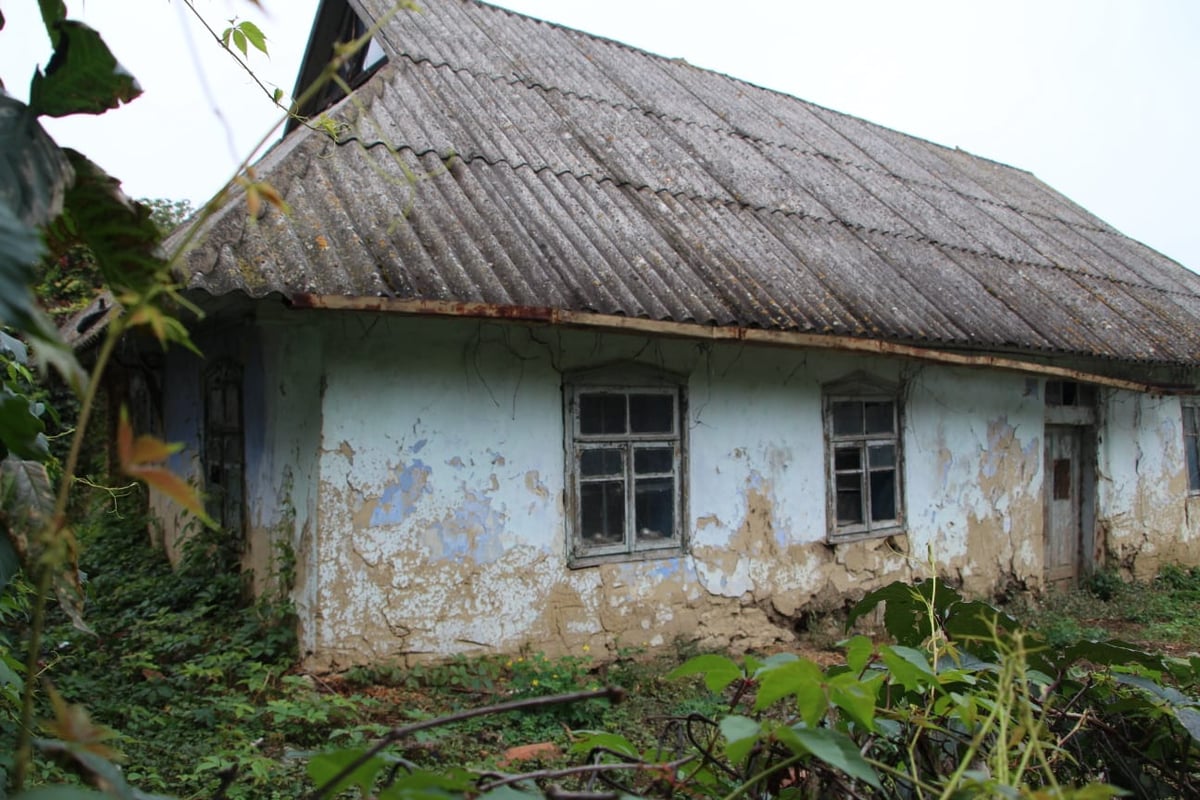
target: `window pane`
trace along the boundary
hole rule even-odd
[[[889,445],[874,445],[870,446],[868,456],[870,469],[877,469],[883,467],[895,467],[895,445],[887,444]]]
[[[1063,382],[1058,380],[1047,380],[1045,388],[1045,404],[1049,406],[1059,406],[1063,405]]]
[[[833,432],[835,436],[850,435],[861,435],[863,431],[863,403],[858,401],[835,401],[832,406]]]
[[[848,447],[843,446],[835,448],[835,461],[834,466],[836,471],[861,471],[861,451],[859,446],[852,446]]]
[[[623,455],[622,449],[616,448],[606,448],[604,449],[591,449],[583,450],[580,456],[580,472],[583,477],[624,476]]]
[[[865,402],[866,433],[870,434],[887,433],[894,433],[894,403],[890,401]]]
[[[616,434],[626,433],[625,409],[626,397],[620,394],[610,394],[591,393],[580,395],[580,432],[589,435]]]
[[[870,473],[871,521],[884,521],[896,519],[896,498],[895,487],[896,483],[894,470],[884,470]]]
[[[1193,406],[1183,406],[1182,410],[1183,422],[1183,429],[1185,436],[1194,436],[1198,434],[1196,420],[1197,407]]]
[[[636,536],[638,541],[644,543],[673,538],[675,529],[674,518],[674,478],[655,478],[636,481],[635,493]]]
[[[639,448],[634,452],[635,474],[660,473],[672,473],[674,466],[674,448],[667,447],[665,448]]]
[[[674,396],[670,394],[631,394],[629,400],[631,430],[635,433],[671,433],[675,430],[674,419]]]
[[[1194,436],[1185,437],[1185,451],[1187,463],[1189,479],[1189,489],[1192,491],[1200,491],[1200,439]]]
[[[859,524],[863,521],[862,510],[862,499],[861,492],[856,491],[839,491],[837,495],[837,525]]]
[[[590,546],[621,544],[624,540],[624,483],[619,481],[587,482],[580,486],[580,528],[584,544]]]

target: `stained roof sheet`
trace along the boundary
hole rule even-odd
[[[390,63],[333,112],[338,134],[300,128],[275,147],[256,169],[284,195],[293,212],[250,220],[239,203],[216,214],[182,267],[188,286],[217,294],[311,293],[544,307],[659,320],[868,337],[935,346],[1069,353],[1131,361],[1200,364],[1200,277],[1110,227],[1024,171],[915,138],[738,80],[470,0],[423,0],[421,13],[400,13],[385,22],[380,38]],[[362,0],[355,7],[368,22],[383,16],[391,2]]]

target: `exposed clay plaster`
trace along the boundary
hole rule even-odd
[[[253,536],[290,537],[297,549],[302,638],[310,667],[341,667],[372,660],[410,661],[462,652],[513,651],[527,644],[549,653],[611,652],[626,646],[661,646],[679,639],[706,647],[765,648],[785,644],[813,612],[842,607],[874,587],[939,571],[975,595],[995,592],[1014,582],[1037,586],[1042,568],[1044,405],[1023,376],[937,366],[917,370],[899,359],[774,350],[512,326],[326,313],[306,329],[307,347],[285,352],[287,335],[278,335],[264,347],[267,381],[286,367],[299,375],[264,408],[281,432],[263,446],[279,450],[258,468],[250,501],[273,512],[256,511]],[[567,559],[562,374],[570,370],[628,362],[687,376],[686,551],[657,559],[571,568]],[[1107,555],[1142,575],[1169,558],[1200,558],[1200,500],[1187,498],[1177,400],[1107,391],[1099,425],[1097,514]],[[821,386],[859,372],[903,386],[903,534],[828,544]],[[311,356],[321,351],[339,354],[329,361]],[[395,342],[422,342],[421,347],[397,348]],[[295,464],[291,486],[284,465]]]

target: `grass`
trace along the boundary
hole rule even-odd
[[[1005,608],[1024,623],[1045,632],[1053,644],[1064,644],[1083,639],[1113,638],[1136,643],[1148,649],[1178,655],[1200,650],[1200,568],[1168,565],[1150,582],[1125,583],[1112,572],[1099,572],[1083,582],[1078,588],[1045,593],[1039,597],[1020,596]]]

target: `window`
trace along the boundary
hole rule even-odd
[[[1083,384],[1073,381],[1066,381],[1050,379],[1046,381],[1045,396],[1045,405],[1053,407],[1090,407],[1095,405],[1096,399],[1095,387],[1088,384]]]
[[[897,392],[883,384],[853,379],[826,388],[824,406],[828,465],[827,504],[830,523],[829,535],[831,540],[885,535],[901,531],[903,524],[902,466],[900,430],[900,411]]]
[[[571,490],[571,555],[574,562],[603,557],[649,557],[680,552],[684,541],[681,533],[683,469],[681,421],[681,391],[677,385],[613,386],[576,384],[567,388],[568,436],[568,472]]]
[[[1182,402],[1183,435],[1185,456],[1187,468],[1189,493],[1200,494],[1200,399],[1187,399]]]
[[[203,452],[204,484],[207,514],[225,531],[239,537],[243,531],[244,457],[242,410],[242,369],[232,361],[222,360],[217,362],[206,371],[204,377],[204,433]]]

